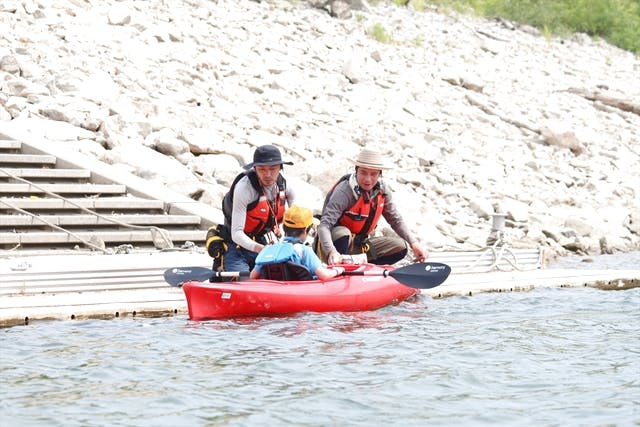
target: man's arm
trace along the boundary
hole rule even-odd
[[[287,200],[287,203],[288,207],[292,206],[296,204],[296,192],[294,186],[291,186],[290,182],[288,181],[287,180],[285,192],[285,196]]]
[[[318,236],[323,253],[329,258],[332,253],[338,253],[332,241],[331,234],[332,229],[346,210],[355,203],[355,199],[347,181],[344,181],[337,185],[328,201],[323,208],[322,214],[318,228]]]
[[[385,205],[382,214],[388,224],[398,235],[410,244],[416,241],[404,220],[393,199],[391,191],[385,187],[384,189]]]
[[[383,216],[392,229],[409,244],[415,256],[415,261],[424,262],[428,256],[428,252],[424,250],[412,233],[404,220],[397,207],[388,188],[385,188],[385,207],[383,211]]]
[[[243,232],[246,220],[247,207],[250,202],[258,197],[257,193],[250,183],[249,179],[245,177],[238,182],[234,190],[232,215],[230,232],[233,242],[250,251],[258,252],[262,249],[262,245],[257,243]]]

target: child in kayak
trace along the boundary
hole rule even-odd
[[[324,266],[311,247],[304,244],[313,225],[314,220],[311,210],[295,205],[285,210],[283,221],[283,228],[285,235],[283,242],[266,246],[257,256],[254,269],[250,273],[251,279],[259,279],[266,266],[290,262],[304,266],[311,274],[311,279],[326,280],[341,275],[344,271],[343,267],[335,266],[328,268]]]

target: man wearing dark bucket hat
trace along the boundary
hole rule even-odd
[[[382,171],[391,168],[385,164],[383,156],[380,152],[369,149],[362,149],[354,161],[356,172],[342,176],[326,196],[318,229],[316,251],[320,252],[321,258],[331,264],[340,263],[340,254],[349,254],[366,253],[368,261],[375,264],[393,264],[404,258],[408,252],[407,243],[409,244],[417,261],[424,262],[428,255],[411,233],[392,199],[392,195],[389,188],[381,179]],[[371,236],[382,216],[399,236]]]
[[[273,243],[281,234],[280,228],[286,206],[291,206],[295,200],[295,193],[281,174],[284,164],[290,165],[294,164],[283,160],[279,149],[272,145],[262,145],[255,150],[252,162],[244,166],[245,172],[237,176],[228,192],[223,199],[222,206],[225,220],[222,234],[227,245],[224,261],[220,267],[225,271],[249,271],[254,267],[256,255],[268,244]]]

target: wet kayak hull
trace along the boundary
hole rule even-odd
[[[282,282],[267,280],[252,280],[218,283],[193,281],[185,282],[182,287],[186,297],[190,320],[200,320],[255,316],[282,315],[304,312],[363,311],[375,310],[388,305],[397,304],[414,295],[419,294],[419,290],[401,284],[391,277],[368,275],[366,276],[341,276],[325,281]],[[376,266],[367,266],[368,270]]]

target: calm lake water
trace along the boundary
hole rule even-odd
[[[191,322],[184,316],[151,319],[131,318],[108,320],[39,322],[0,330],[0,426],[370,426],[375,425],[442,426],[640,426],[640,288],[622,291],[604,291],[588,288],[551,288],[527,292],[484,294],[435,300],[425,297],[373,312],[350,314],[307,314],[284,318],[264,318],[240,321]],[[640,253],[579,264],[583,268],[639,268]]]

